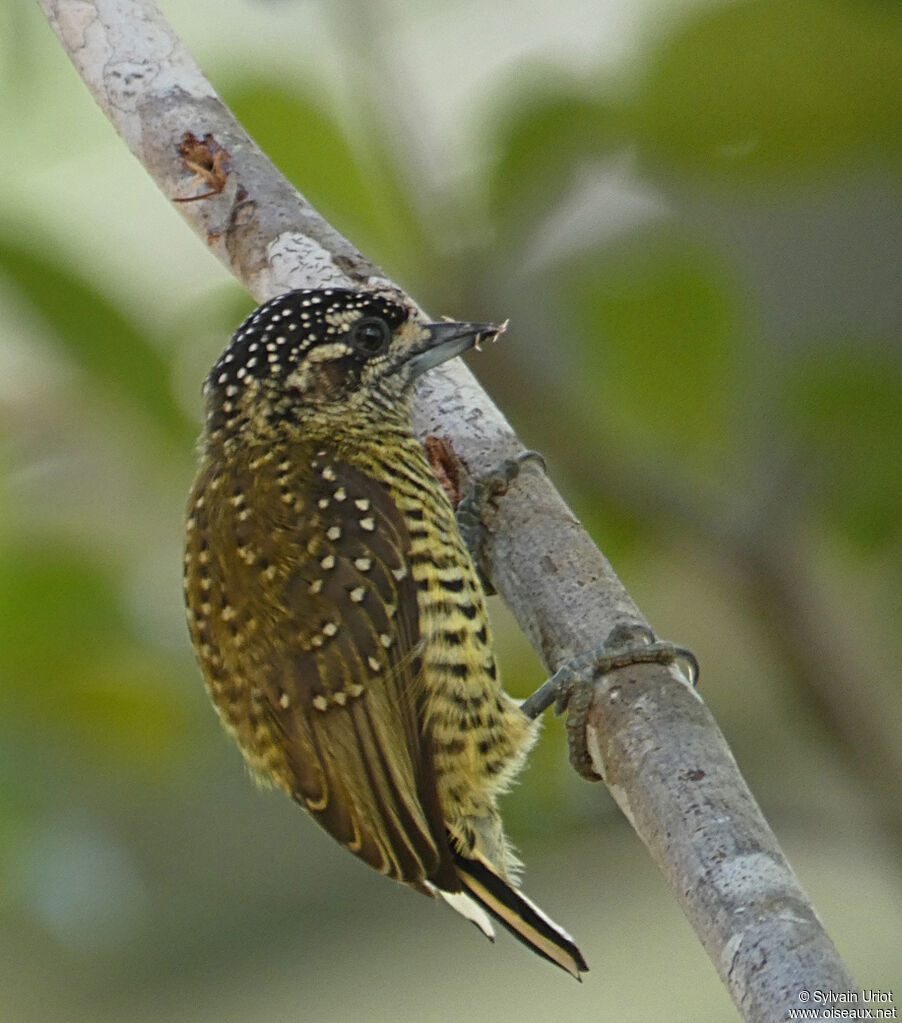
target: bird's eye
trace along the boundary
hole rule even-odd
[[[371,356],[383,352],[388,346],[392,334],[391,329],[385,321],[377,317],[367,317],[356,322],[350,329],[350,341],[363,355]]]

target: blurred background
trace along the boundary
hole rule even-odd
[[[735,0],[511,0],[507,4],[419,0],[168,0],[163,6],[194,55],[261,145],[316,206],[435,315],[512,321],[504,341],[469,361],[529,445],[546,453],[551,473],[661,635],[691,646],[702,663],[701,690],[834,941],[861,985],[902,994],[902,700],[899,678],[902,588],[902,9],[892,0]],[[282,796],[257,793],[209,707],[184,629],[180,577],[183,505],[192,479],[202,377],[252,303],[157,192],[96,108],[34,4],[0,8],[0,945],[0,1021],[93,1023],[594,1019],[716,1022],[737,1017],[715,973],[635,836],[605,793],[569,772],[561,723],[551,721],[520,787],[505,800],[507,825],[527,864],[526,891],[577,936],[593,971],[579,987],[502,935],[493,947],[447,909],[387,883],[339,849]],[[510,691],[524,697],[544,679],[537,660],[496,603],[501,666]]]

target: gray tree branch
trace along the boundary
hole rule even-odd
[[[664,874],[745,1020],[759,1023],[783,1021],[803,990],[851,991],[855,986],[764,820],[706,706],[676,670],[656,665],[637,665],[596,680],[587,735],[594,765]],[[188,131],[214,155],[221,146],[229,155],[210,167],[212,179],[220,171],[221,192],[176,207],[228,269],[261,301],[292,288],[333,286],[396,288],[381,271],[322,218],[268,160],[232,116],[150,0],[38,0],[54,30],[103,111],[170,201],[202,191],[178,148]],[[598,644],[616,623],[645,621],[612,569],[544,474],[529,468],[512,487],[512,498],[502,500],[486,554],[492,579],[550,671]],[[472,472],[482,472],[523,448],[510,426],[459,359],[427,376],[416,398],[416,425],[421,434],[447,435]]]

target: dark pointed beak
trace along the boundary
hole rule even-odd
[[[428,333],[416,352],[412,354],[409,361],[414,379],[423,373],[474,347],[478,347],[483,340],[493,339],[506,329],[507,323],[501,324],[458,322],[451,321],[426,324],[424,328]]]

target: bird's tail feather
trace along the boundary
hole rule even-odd
[[[478,854],[468,857],[455,850],[453,854],[458,875],[465,892],[496,919],[509,932],[539,955],[561,967],[579,980],[582,972],[589,971],[584,958],[570,935],[547,917],[536,905],[497,873],[487,861]]]

